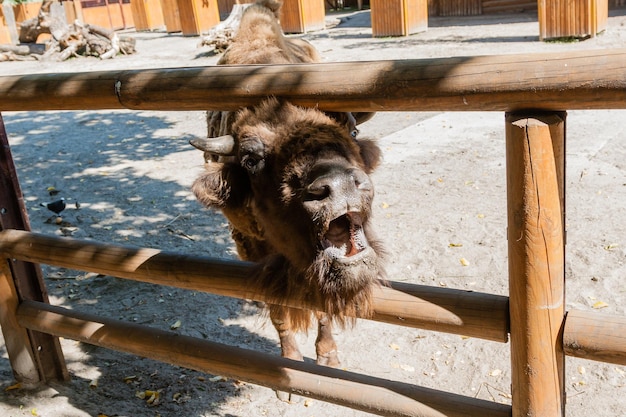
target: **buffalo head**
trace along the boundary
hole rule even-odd
[[[193,191],[204,205],[221,209],[229,220],[240,256],[244,259],[260,262],[259,279],[270,296],[277,298],[295,296],[320,302],[331,317],[341,320],[346,314],[363,316],[369,314],[371,290],[382,274],[380,247],[372,233],[370,220],[374,188],[369,175],[379,163],[380,151],[375,143],[365,140],[356,140],[345,126],[318,110],[299,107],[271,98],[252,108],[244,109],[237,113],[231,128],[232,135],[192,141],[194,146],[214,156],[207,166],[207,171],[194,182]],[[279,275],[288,278],[276,280]]]

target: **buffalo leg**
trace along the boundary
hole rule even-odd
[[[272,323],[278,332],[281,348],[281,356],[295,360],[302,361],[303,357],[297,345],[294,334],[291,328],[287,309],[281,306],[275,305],[269,305],[270,318]],[[291,403],[292,399],[291,393],[280,391],[276,391],[277,398],[282,401]]]
[[[332,335],[332,322],[326,314],[317,312],[316,316],[318,320],[318,333],[315,345],[316,344],[317,364],[332,367],[339,367],[340,363],[337,352],[337,346]]]
[[[275,305],[270,305],[269,309],[270,311],[270,318],[279,335],[281,350],[281,355],[286,358],[302,361],[303,357],[297,345],[294,334],[291,328],[287,309],[281,306]]]

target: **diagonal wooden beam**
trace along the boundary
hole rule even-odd
[[[18,325],[15,319],[15,310],[21,300],[30,300],[48,302],[48,296],[39,265],[14,259],[0,259],[0,320],[14,374],[17,380],[26,383],[54,380],[65,380],[69,377],[58,339],[50,335],[34,331],[28,331]],[[14,165],[2,117],[0,114],[0,231],[8,229],[30,230],[26,209]]]

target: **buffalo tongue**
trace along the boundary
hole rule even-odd
[[[341,256],[350,257],[359,253],[362,249],[357,237],[362,234],[360,225],[352,223],[351,218],[357,216],[343,215],[330,222],[325,238],[332,247],[341,249],[343,255]],[[354,241],[356,237],[358,241]]]

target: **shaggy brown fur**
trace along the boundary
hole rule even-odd
[[[261,0],[247,9],[244,13],[237,33],[232,43],[219,60],[217,65],[260,64],[274,64],[307,63],[318,62],[320,58],[315,48],[305,40],[287,38],[283,35],[279,20],[282,1],[265,1]],[[224,112],[215,111],[207,113],[208,137],[216,137],[230,133],[230,129],[234,116],[234,112]]]
[[[310,63],[319,62],[321,58],[315,48],[308,42],[302,39],[285,37],[279,22],[282,1],[268,0],[259,0],[247,9],[242,17],[239,29],[232,43],[219,60],[217,65],[262,64],[277,64]],[[208,137],[216,137],[228,134],[235,115],[231,112],[224,112],[214,111],[207,113]],[[349,113],[332,112],[327,113],[351,132],[357,133],[356,126],[372,118],[375,113]]]
[[[339,364],[330,328],[331,320],[343,324],[350,321],[349,317],[370,315],[372,290],[383,276],[380,247],[372,233],[370,222],[371,206],[374,193],[369,175],[379,163],[380,150],[372,141],[355,140],[348,129],[334,118],[316,109],[306,109],[270,97],[257,106],[228,114],[228,120],[220,122],[228,133],[233,148],[200,147],[207,154],[215,153],[206,167],[206,172],[194,182],[193,190],[200,202],[207,206],[221,209],[230,222],[239,255],[242,259],[258,262],[257,279],[271,301],[270,316],[280,336],[283,357],[303,359],[293,339],[293,331],[309,329],[313,316],[311,311],[278,306],[286,299],[297,299],[306,304],[323,306],[323,313],[314,314],[319,323],[317,345],[318,363],[335,366]],[[225,57],[243,59],[243,51],[252,46],[252,59],[283,60],[290,54],[283,54],[294,45],[284,38],[275,17],[276,9],[267,9],[261,1],[245,11],[240,31]]]
[[[316,62],[320,60],[318,53],[312,45],[304,40],[293,38],[287,38],[283,35],[279,20],[282,1],[259,1],[243,13],[239,29],[232,44],[218,61],[218,65],[257,64],[273,64],[306,63]]]
[[[341,322],[349,315],[367,316],[369,309],[369,283],[376,281],[381,270],[378,257],[361,259],[353,263],[337,263],[327,257],[320,246],[332,217],[344,212],[333,212],[332,204],[308,201],[307,190],[312,177],[311,170],[323,162],[350,173],[362,171],[363,182],[369,181],[368,175],[378,164],[381,150],[372,142],[364,140],[355,141],[333,120],[317,110],[300,108],[274,99],[268,99],[255,108],[240,111],[231,129],[235,138],[239,156],[224,163],[214,162],[207,165],[207,171],[193,184],[193,190],[200,202],[207,206],[220,208],[230,221],[240,257],[245,260],[264,261],[259,277],[269,294],[277,300],[292,297],[299,299],[323,302],[328,313]],[[369,220],[373,192],[360,192],[356,189],[353,195],[338,198],[345,207],[348,198],[353,199],[352,206],[358,209],[365,234],[377,253],[381,252],[371,234]],[[310,313],[291,312],[298,330],[308,327]],[[281,276],[288,277],[288,282],[277,278]]]

